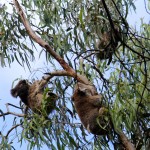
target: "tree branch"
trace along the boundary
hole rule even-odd
[[[56,71],[48,73],[45,74],[49,74],[51,77],[56,76],[70,76],[67,71],[61,70],[56,70]]]
[[[18,107],[9,103],[7,103],[6,106],[7,112],[5,113],[0,114],[0,117],[5,116],[10,114],[16,116],[20,117],[24,117],[26,115],[24,114],[20,114],[9,111],[9,107],[8,106],[10,105],[14,107],[18,108]],[[20,109],[20,108],[19,107],[19,109]]]
[[[5,112],[7,113],[0,114],[0,117],[5,116],[10,114],[16,116],[20,117],[24,117],[26,115],[24,114],[20,114],[12,112]]]
[[[147,60],[150,60],[150,58],[147,56],[145,56],[140,53],[129,46],[127,46],[129,45],[125,43],[120,36],[119,37],[115,29],[112,18],[111,17],[110,11],[109,10],[105,2],[105,0],[102,0],[103,5],[105,10],[110,24],[113,30],[116,34],[116,35],[121,43],[122,44],[132,51],[134,53],[140,56],[141,56],[142,60],[143,59],[147,58]],[[128,29],[128,25],[123,17],[117,7],[114,1],[112,0],[113,4],[114,4],[116,9],[120,16],[126,28]]]
[[[7,133],[5,137],[8,138],[9,135],[11,131],[15,129],[16,128],[22,124],[18,124],[14,126],[7,132]]]
[[[131,143],[123,132],[119,132],[118,130],[117,134],[119,135],[120,139],[126,150],[136,150],[133,144]]]
[[[10,103],[6,103],[5,105],[14,107],[19,109],[23,109]]]
[[[77,75],[77,74],[74,69],[69,66],[65,61],[65,60],[58,55],[51,47],[48,43],[43,40],[37,35],[35,33],[32,29],[30,24],[27,19],[20,5],[17,0],[13,0],[13,2],[17,10],[17,11],[21,18],[23,24],[29,36],[37,43],[42,47],[46,49],[46,51],[50,53],[59,63],[62,67],[68,74],[70,76],[74,78],[83,83],[88,84],[89,84],[89,81],[82,78],[82,76]]]
[[[58,70],[53,72],[48,73],[44,73],[49,75],[42,77],[44,78],[39,81],[38,82],[38,88],[39,89],[35,90],[35,93],[39,91],[43,88],[44,88],[46,84],[47,84],[49,80],[55,76],[68,76],[73,77],[66,71],[62,70]],[[77,77],[81,77],[79,78],[83,80],[81,81],[85,81],[82,83],[89,84],[87,85],[91,84],[85,76],[77,74],[79,76]]]

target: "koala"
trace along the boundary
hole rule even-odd
[[[108,66],[112,59],[112,56],[116,50],[119,42],[121,40],[118,38],[121,38],[121,33],[118,31],[121,29],[117,26],[115,26],[115,31],[111,31],[105,32],[101,35],[101,37],[98,41],[96,47],[96,49],[100,50],[97,53],[96,51],[97,59],[103,60],[104,59],[109,59]]]
[[[107,116],[107,110],[104,106],[103,108],[103,102],[102,97],[101,95],[97,93],[96,88],[92,85],[88,85],[78,82],[75,87],[74,92],[72,97],[73,103],[74,101],[75,108],[80,119],[82,123],[87,130],[93,134],[98,135],[104,135],[108,133],[108,130],[107,132],[108,125],[104,117]]]
[[[39,81],[38,80],[33,83],[34,84],[30,84],[25,80],[20,80],[17,85],[12,89],[11,90],[11,95],[16,98],[19,96],[22,102],[26,105],[33,111],[37,113],[41,113],[43,108],[42,105],[44,101],[46,101],[43,95],[44,93],[44,88],[43,84],[40,84],[44,81],[43,80]],[[44,107],[45,110],[47,115],[52,112],[52,111],[55,107],[56,101],[58,99],[57,95],[51,92],[50,92],[48,93],[47,94],[46,99],[48,99],[45,106]],[[44,84],[45,86],[45,83]]]
[[[105,59],[109,59],[112,55],[116,49],[118,44],[118,41],[112,37],[111,33],[109,32],[105,32],[102,36],[100,40],[98,42],[96,47],[97,47],[98,50],[99,48],[99,52],[97,54],[97,58],[102,59],[100,60]]]

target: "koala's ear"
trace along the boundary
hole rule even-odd
[[[27,80],[22,80],[22,83],[26,84],[27,82]]]
[[[79,86],[78,89],[80,92],[86,93],[86,88],[84,87]]]
[[[92,95],[90,90],[85,87],[79,87],[79,89],[78,89],[80,93],[81,93],[87,96],[91,96]]]
[[[20,84],[27,84],[27,81],[25,80],[21,80],[17,83]]]

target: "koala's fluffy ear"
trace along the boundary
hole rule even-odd
[[[78,89],[78,91],[85,93],[86,92],[86,88],[81,86],[79,86]]]
[[[79,89],[79,92],[81,92],[87,96],[91,96],[91,91],[85,87],[79,87],[78,91]]]
[[[25,84],[29,81],[26,80],[21,80],[20,82]]]

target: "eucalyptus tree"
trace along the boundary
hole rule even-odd
[[[10,149],[15,147],[12,143],[14,139],[11,138],[10,134],[15,134],[15,138],[21,142],[28,141],[28,149],[36,147],[39,149],[45,144],[49,149],[119,149],[148,149],[150,146],[150,125],[149,121],[150,113],[150,57],[149,43],[150,37],[150,28],[148,24],[142,24],[140,32],[130,26],[127,20],[129,10],[136,9],[133,0],[70,0],[36,0],[32,1],[30,0],[14,0],[8,4],[2,5],[0,8],[1,13],[0,22],[0,58],[2,67],[10,65],[15,61],[19,63],[21,67],[27,66],[31,70],[30,63],[38,58],[34,57],[38,53],[40,59],[42,54],[48,65],[47,71],[43,76],[49,79],[48,87],[58,95],[55,111],[49,115],[48,119],[43,116],[26,109],[25,105],[22,102],[16,106],[12,104],[6,104],[7,112],[1,111],[0,117],[4,120],[10,115],[14,116],[11,127],[5,136],[1,131],[1,149]],[[103,101],[107,110],[108,116],[102,117],[107,123],[111,124],[110,130],[104,135],[94,135],[88,132],[82,124],[76,112],[72,98],[74,86],[78,81],[87,84],[92,83],[103,97]],[[9,109],[11,106],[17,108],[16,112],[10,112]],[[7,7],[8,5],[13,10],[10,12]],[[106,126],[100,127],[107,131]],[[37,80],[34,76],[32,80]],[[44,92],[47,93],[47,87]]]

